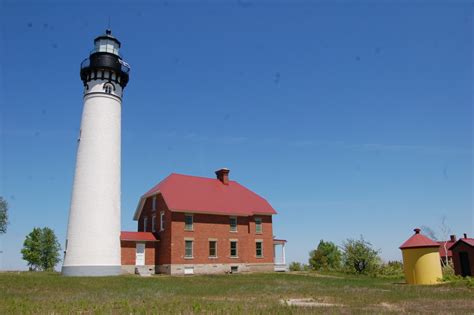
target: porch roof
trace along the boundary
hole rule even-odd
[[[155,242],[159,241],[152,232],[137,232],[125,231],[121,231],[120,240],[123,241],[134,241],[151,242]]]

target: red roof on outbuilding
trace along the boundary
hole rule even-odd
[[[462,238],[461,240],[470,245],[474,247],[474,239],[472,238]]]
[[[451,246],[449,249],[450,249],[450,252],[459,242],[463,242],[473,247],[474,247],[474,239],[472,238],[460,238],[459,240],[452,245]]]
[[[440,245],[439,252],[441,257],[446,257],[446,253],[445,248],[447,249],[447,255],[448,257],[452,257],[452,252],[450,249],[450,247],[456,242],[452,241],[440,241],[436,242]],[[445,246],[446,243],[446,248]]]
[[[421,230],[417,228],[418,229],[414,229],[415,233],[415,234],[402,244],[399,248],[402,249],[413,248],[434,247],[438,247],[441,245],[420,233]]]
[[[137,232],[121,231],[120,240],[123,241],[157,241],[157,240],[153,233],[149,232]]]
[[[265,214],[272,215],[277,213],[268,202],[262,197],[241,185],[235,181],[229,181],[227,185],[216,179],[177,174],[173,173],[151,189],[141,197],[143,199],[156,193],[161,193],[166,204],[171,211],[180,212],[210,213],[215,214],[249,216],[257,214]],[[135,214],[135,220],[141,209]],[[139,208],[143,206],[139,204]]]

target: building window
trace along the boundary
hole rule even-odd
[[[190,231],[194,230],[193,229],[193,215],[191,214],[185,214],[185,230]]]
[[[217,257],[217,241],[209,241],[209,257]]]
[[[235,232],[237,231],[237,217],[230,217],[230,231]]]
[[[238,256],[238,254],[237,241],[231,241],[230,244],[230,257],[234,257],[234,258]]]
[[[148,218],[145,216],[143,220],[143,231],[146,232],[147,230],[147,224]]]
[[[152,231],[153,233],[156,232],[156,215],[153,215],[152,218]]]
[[[160,213],[160,231],[163,231],[164,229],[164,225],[165,213],[166,212],[162,211]]]
[[[256,232],[258,234],[262,233],[262,219],[260,218],[255,218],[255,222]]]
[[[256,257],[258,258],[262,258],[263,256],[263,245],[262,241],[257,241],[256,244]]]
[[[152,211],[156,211],[156,196],[157,195],[153,196],[152,201]]]
[[[193,241],[191,240],[185,240],[185,258],[193,258]]]

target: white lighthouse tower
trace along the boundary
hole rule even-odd
[[[120,274],[121,257],[120,253],[121,191],[121,107],[123,91],[128,82],[130,66],[119,56],[120,42],[112,35],[110,29],[94,40],[95,47],[90,54],[81,64],[80,76],[84,84],[84,101],[81,126],[78,142],[77,156],[64,259],[62,274],[69,276],[103,276]]]

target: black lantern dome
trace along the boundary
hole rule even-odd
[[[122,58],[119,53],[119,50],[121,45],[119,40],[112,36],[110,29],[107,29],[105,34],[98,36],[94,41],[94,48],[91,52],[89,57],[84,60],[81,64],[81,69],[80,73],[81,79],[86,87],[88,81],[100,79],[118,83],[123,88],[128,84],[130,67]]]

